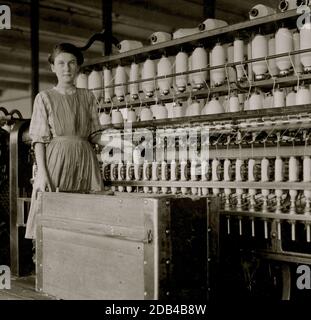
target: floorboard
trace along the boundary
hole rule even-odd
[[[29,276],[27,277],[22,277],[18,278],[14,277],[11,278],[11,289],[1,289],[0,292],[0,300],[54,300],[56,299],[46,294],[38,292],[35,289],[35,276]]]

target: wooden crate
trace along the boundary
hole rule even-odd
[[[189,299],[205,299],[210,296],[212,264],[217,262],[217,251],[218,241],[217,236],[218,222],[217,205],[205,198],[192,199],[188,198],[132,196],[115,196],[60,193],[41,193],[41,214],[38,220],[37,237],[37,270],[36,289],[61,299],[119,299],[123,300],[146,299],[168,299],[172,300]]]

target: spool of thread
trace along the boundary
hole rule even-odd
[[[300,30],[300,49],[302,50],[307,49],[311,49],[311,24],[310,22],[306,22]],[[311,70],[311,52],[305,52],[307,53],[302,53],[300,56],[301,62],[304,68],[305,73],[306,72],[310,72]]]
[[[173,106],[173,116],[174,118],[183,117],[185,115],[185,111],[183,105],[181,104],[175,104],[177,105]]]
[[[129,80],[130,82],[139,80],[139,65],[134,62],[131,65],[130,69],[130,73]],[[133,83],[135,84],[130,84],[129,88],[130,90],[130,95],[132,99],[138,99],[139,93],[139,84],[137,83]]]
[[[291,156],[289,160],[289,182],[296,182],[298,181],[299,173],[299,164],[297,158],[293,156]]]
[[[260,92],[253,92],[249,100],[249,110],[255,110],[262,109],[263,107],[263,98]]]
[[[110,180],[113,181],[117,180],[118,178],[118,164],[113,162],[112,164],[111,162],[110,171]]]
[[[212,181],[219,181],[219,176],[218,172],[220,164],[220,161],[217,159],[213,159],[212,162]]]
[[[234,50],[234,62],[240,62],[244,61],[244,44],[243,40],[239,39],[235,39],[233,44]],[[245,77],[243,67],[242,65],[238,65],[236,66],[237,76],[237,80],[240,81]]]
[[[234,67],[227,67],[227,81],[231,82],[235,82],[237,81],[237,77],[235,72]],[[227,62],[229,63],[233,63],[234,61],[234,48],[233,44],[229,44],[227,48]]]
[[[249,16],[250,20],[256,19],[262,17],[263,17],[274,14],[276,11],[272,8],[262,4],[256,4],[249,12]]]
[[[254,159],[249,159],[248,164],[248,181],[253,182],[256,180],[255,177],[254,171],[255,169],[255,165],[256,163]]]
[[[280,107],[285,107],[285,97],[284,90],[280,89],[275,89],[273,93],[273,107],[277,108]]]
[[[286,99],[286,106],[295,106],[296,104],[296,95],[297,93],[293,90],[292,90],[287,94]]]
[[[102,80],[102,72],[93,70],[89,75],[88,78],[88,87],[93,93],[95,97],[99,100],[101,99],[102,95],[102,89],[101,89],[103,85]],[[95,89],[97,90],[92,90]]]
[[[153,119],[153,114],[150,108],[149,107],[145,107],[141,109],[140,118],[141,121],[148,121]]]
[[[168,165],[166,161],[162,161],[161,164],[161,180],[164,181],[169,181],[170,177],[169,176]]]
[[[209,114],[213,114],[224,113],[225,111],[224,107],[223,106],[219,101],[218,97],[214,96],[213,96],[211,100],[205,105],[201,112],[202,115]]]
[[[200,103],[196,101],[193,102],[187,107],[186,112],[186,116],[195,116],[200,115],[202,111],[201,108]]]
[[[275,160],[275,182],[282,182],[284,179],[284,164],[282,159],[278,156],[277,156]]]
[[[142,42],[133,40],[122,40],[117,46],[118,49],[120,53],[125,52],[136,49],[143,47],[143,46]]]
[[[276,54],[288,53],[289,52],[293,51],[293,37],[291,31],[287,28],[283,28],[285,27],[279,29],[276,33],[275,38],[276,47],[275,48]],[[276,64],[280,71],[280,75],[285,75],[289,74],[289,70],[291,67],[291,62],[289,56],[284,56],[286,57],[282,57],[276,58]]]
[[[303,181],[306,182],[311,182],[311,160],[310,156],[304,156],[303,163]]]
[[[154,181],[158,181],[161,177],[161,164],[157,161],[153,161],[152,164],[152,180]],[[158,193],[159,191],[159,187],[154,186],[153,188],[152,186],[152,192],[154,193]]]
[[[132,181],[134,178],[134,166],[132,162],[130,161],[128,161],[126,165],[126,181]]]
[[[152,59],[147,59],[144,63],[142,69],[142,79],[155,78],[156,74],[154,61],[150,60]],[[154,93],[155,88],[155,84],[153,80],[149,81],[146,81],[142,82],[142,89],[147,97],[152,97]]]
[[[279,74],[279,70],[276,64],[276,60],[274,59],[269,59],[268,62],[269,68],[269,72],[271,75],[272,76],[276,76]],[[275,38],[273,37],[271,37],[268,41],[268,52],[269,56],[271,55],[275,55],[276,50],[275,47],[276,46],[275,42]]]
[[[171,161],[170,168],[170,179],[171,181],[175,181],[179,179],[179,172],[178,174],[179,167],[176,161],[174,159]],[[177,192],[177,188],[175,187],[171,187],[171,190],[172,194],[176,194]]]
[[[164,32],[155,32],[150,36],[150,40],[151,44],[155,44],[167,41],[170,41],[172,39],[172,35],[170,33]]]
[[[163,56],[159,61],[157,65],[157,75],[160,76],[166,76],[172,74],[172,66],[170,61],[168,57]],[[168,77],[163,79],[158,79],[158,83],[159,89],[161,94],[166,95],[168,94],[172,85],[172,81],[173,79],[172,77]]]
[[[100,115],[99,120],[101,125],[107,125],[111,124],[111,120],[112,122],[110,114],[103,112],[101,112]]]
[[[273,106],[273,97],[271,93],[270,92],[266,92],[268,93],[264,94],[263,103],[263,107],[266,108],[272,108]]]
[[[203,159],[201,162],[201,179],[202,181],[206,181],[208,180],[209,172],[209,162],[207,160]]]
[[[292,10],[297,8],[297,0],[281,0],[278,7],[281,12],[286,12],[284,11]]]
[[[109,86],[113,84],[112,81],[112,73],[110,69],[104,68],[104,86]],[[113,88],[111,87],[109,88],[105,88],[104,91],[105,101],[106,103],[111,101],[113,97]]]
[[[199,162],[195,159],[193,159],[192,161],[191,159],[190,175],[192,181],[198,181],[199,171],[198,173],[199,169]]]
[[[134,161],[134,176],[136,181],[138,181],[142,179],[142,164],[140,163],[135,163]]]
[[[232,95],[229,99],[229,112],[239,112],[240,110],[240,104],[239,99],[237,95]]]
[[[187,181],[188,179],[189,174],[188,173],[188,165],[187,161],[183,159],[181,162],[180,167],[181,165],[181,179],[179,180],[183,181]]]
[[[224,47],[219,43],[217,43],[212,50],[211,55],[211,67],[222,65],[224,65],[226,61],[226,57]],[[219,86],[223,84],[225,80],[225,69],[223,68],[220,68],[216,69],[210,70],[210,75],[212,83],[213,81],[214,86]]]
[[[176,39],[191,35],[197,33],[201,32],[200,31],[199,28],[181,28],[177,30],[173,33],[173,39]]]
[[[197,47],[193,52],[191,57],[191,70],[202,69],[207,67],[208,63],[207,51],[202,47]],[[196,73],[192,74],[192,81],[194,89],[202,89],[207,78],[207,71],[203,71]]]
[[[169,181],[170,177],[169,176],[169,170],[168,165],[166,161],[162,161],[161,164],[161,180],[164,181]],[[162,187],[162,189],[161,187],[162,193],[166,194],[168,191],[168,187]]]
[[[156,104],[158,105],[154,105],[152,109],[153,115],[155,119],[166,119],[168,116],[168,112],[166,106],[164,105]]]
[[[248,60],[252,59],[252,42],[250,41],[247,45],[247,58]],[[248,77],[249,79],[253,79],[253,65],[252,63],[248,63],[247,68]]]
[[[142,171],[143,158],[141,155],[141,150],[137,147],[133,150],[133,154],[134,172],[134,179],[138,181],[142,179]]]
[[[207,18],[203,23],[199,24],[198,29],[201,31],[208,31],[213,30],[217,28],[224,27],[228,25],[228,23],[222,20],[216,19]]]
[[[126,122],[131,123],[136,122],[136,112],[134,110],[130,109],[126,109],[127,115]]]
[[[123,118],[122,113],[118,110],[114,109],[116,110],[112,110],[111,123],[114,124],[118,124],[123,122]]]
[[[175,68],[176,73],[187,72],[188,70],[188,63],[189,65],[188,59],[188,55],[184,52],[180,52],[176,55]],[[178,75],[180,76],[176,76],[176,85],[179,92],[183,92],[186,90],[187,84],[187,75]]]
[[[118,180],[120,181],[124,181],[126,178],[126,167],[122,161],[120,161],[118,165]]]
[[[296,105],[309,104],[311,103],[311,97],[310,90],[309,88],[304,86],[300,86],[297,91],[296,96]]]
[[[237,182],[242,181],[243,181],[242,173],[242,169],[244,165],[244,161],[240,159],[237,159],[236,162],[236,166],[235,179]]]
[[[268,43],[267,38],[263,35],[257,34],[253,39],[251,43],[252,49],[251,47],[252,57],[253,59],[262,58],[263,58],[267,57],[268,53]],[[267,64],[265,60],[260,60],[262,61],[253,62],[252,65],[252,69],[255,75],[256,80],[260,80],[264,79],[266,74],[268,70]]]
[[[79,73],[79,75],[77,77],[76,82],[76,86],[77,88],[81,88],[88,89],[88,77],[87,75],[83,73]]]
[[[269,177],[270,165],[269,160],[267,158],[263,158],[261,162],[261,181],[263,182],[267,182],[269,181]]]
[[[224,164],[224,181],[231,181],[231,173],[230,175],[231,167],[231,161],[229,159],[225,159]]]
[[[149,181],[151,179],[152,175],[152,164],[147,160],[145,160],[143,164],[143,180],[145,181]]]
[[[158,181],[161,177],[161,169],[160,165],[158,161],[153,161],[152,164],[152,180],[154,181]]]
[[[123,66],[118,65],[116,69],[115,80],[115,85],[127,83],[127,77],[125,69]],[[115,89],[115,94],[117,98],[119,101],[123,101],[127,92],[127,86],[123,85],[119,86],[116,86]]]
[[[178,180],[178,172],[177,174],[178,167],[176,161],[173,159],[171,162],[171,174],[170,179],[171,181],[175,181]]]
[[[188,76],[187,81],[188,79],[188,84],[192,86],[194,82],[193,81],[193,73],[189,73]],[[192,69],[192,53],[188,58],[188,70],[191,71]]]
[[[103,163],[102,168],[102,172],[103,180],[106,181],[110,181],[111,177],[111,172],[110,174],[111,167],[110,163],[104,162]]]
[[[296,73],[301,74],[303,73],[303,66],[301,62],[301,59],[300,54],[296,54],[293,56],[295,69]],[[299,32],[294,32],[293,35],[293,41],[294,51],[296,51],[300,50],[300,36]]]

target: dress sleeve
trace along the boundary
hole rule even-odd
[[[31,119],[29,131],[30,138],[32,139],[32,144],[34,144],[38,142],[45,143],[49,143],[51,139],[51,132],[49,127],[48,116],[48,112],[45,104],[40,93],[36,96],[34,103],[33,109],[33,113]]]
[[[91,133],[92,133],[101,129],[101,126],[99,120],[99,115],[97,109],[97,105],[95,97],[93,93],[91,91],[90,93],[90,102],[91,120]]]

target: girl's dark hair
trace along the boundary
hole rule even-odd
[[[84,60],[84,59],[83,55],[80,49],[74,45],[70,43],[59,43],[61,44],[57,44],[53,49],[52,53],[49,55],[48,60],[48,61],[50,64],[54,64],[55,57],[59,54],[62,53],[69,53],[75,56],[77,60],[77,63],[79,66],[83,64]]]

